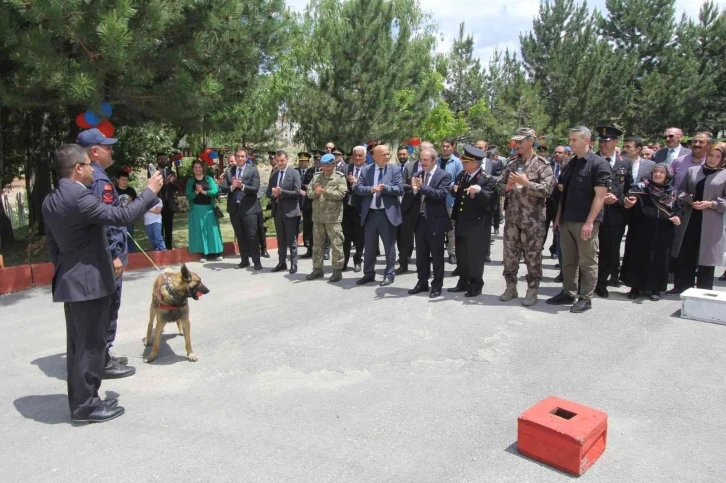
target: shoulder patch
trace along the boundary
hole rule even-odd
[[[113,191],[113,187],[110,183],[106,183],[104,186],[104,191]]]

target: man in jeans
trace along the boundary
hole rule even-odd
[[[592,296],[596,287],[598,272],[598,263],[596,254],[598,247],[597,239],[608,183],[612,175],[610,167],[606,160],[592,152],[590,148],[591,134],[588,128],[580,126],[570,130],[569,139],[572,155],[568,168],[561,174],[559,182],[563,185],[562,196],[553,227],[555,231],[560,230],[560,243],[562,254],[563,289],[561,293],[547,300],[547,304],[556,305],[573,304],[571,312],[580,313],[590,309]],[[578,295],[577,271],[580,275],[580,289]]]

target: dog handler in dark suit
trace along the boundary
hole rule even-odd
[[[288,273],[293,274],[297,272],[298,255],[297,250],[297,242],[301,212],[300,207],[300,199],[301,181],[299,172],[293,168],[288,166],[288,156],[286,152],[281,150],[276,152],[276,170],[271,174],[267,190],[267,196],[271,201],[271,213],[274,220],[277,237],[279,261],[276,267],[272,269],[272,273],[287,269],[286,260],[289,248],[291,265]]]
[[[396,255],[396,227],[401,224],[402,220],[399,197],[403,195],[403,185],[400,167],[389,164],[391,155],[388,145],[377,145],[373,150],[373,164],[368,164],[362,169],[361,174],[354,184],[354,193],[359,196],[359,200],[361,204],[361,221],[365,233],[364,276],[355,283],[361,285],[375,281],[375,271],[376,249],[378,245],[379,235],[383,241],[386,260],[385,276],[380,286],[386,286],[393,283],[395,276],[394,271]]]
[[[67,374],[68,394],[72,423],[79,424],[108,421],[125,413],[116,399],[102,401],[98,395],[105,363],[106,351],[106,334],[110,318],[111,298],[116,291],[115,273],[104,226],[128,226],[159,202],[156,195],[163,186],[163,177],[158,171],[147,181],[146,188],[135,200],[124,207],[103,203],[88,187],[94,182],[90,158],[81,146],[67,143],[56,151],[56,168],[59,180],[58,187],[45,198],[42,206],[48,243],[55,270],[52,287],[53,301],[64,302],[67,336]]]
[[[228,194],[227,201],[227,208],[234,231],[239,244],[241,260],[237,268],[247,268],[250,264],[249,260],[251,256],[254,266],[254,270],[262,270],[257,229],[257,214],[263,212],[257,195],[260,188],[260,177],[257,168],[248,163],[248,152],[243,148],[238,148],[235,152],[236,167],[230,167],[223,177],[220,188],[223,193]]]
[[[446,200],[451,184],[451,174],[438,167],[436,162],[438,155],[434,149],[426,147],[421,150],[419,160],[421,171],[416,172],[410,180],[413,197],[411,208],[416,217],[415,226],[416,250],[416,264],[418,276],[418,283],[407,293],[414,295],[428,290],[428,282],[431,271],[431,265],[433,262],[433,278],[429,298],[440,297],[443,284],[445,260],[445,234],[453,229],[446,205]]]
[[[123,275],[123,268],[128,262],[128,244],[126,227],[107,226],[105,230],[116,277],[116,290],[111,296],[111,303],[107,333],[106,356],[106,362],[103,375],[103,379],[121,378],[131,376],[136,372],[135,368],[127,365],[128,361],[127,357],[115,357],[110,351],[116,336],[118,321],[118,315],[121,302]],[[117,138],[107,138],[99,129],[94,128],[80,132],[77,138],[76,143],[85,149],[92,163],[93,177],[91,189],[102,202],[114,206],[119,206],[120,202],[118,194],[105,171],[113,164],[112,156],[113,150],[112,146],[117,142]]]
[[[448,289],[448,292],[466,292],[465,297],[475,297],[482,293],[485,252],[480,248],[489,246],[491,236],[492,208],[498,196],[496,189],[496,180],[482,171],[482,162],[486,156],[486,152],[467,145],[461,158],[464,169],[458,176],[455,184],[450,188],[455,197],[454,208],[452,212],[452,220],[456,231],[458,283],[455,287]]]

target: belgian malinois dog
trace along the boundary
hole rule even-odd
[[[165,272],[156,278],[153,288],[150,310],[150,317],[146,336],[143,340],[145,346],[152,346],[151,353],[144,359],[146,363],[154,361],[158,354],[161,336],[165,325],[171,322],[176,322],[180,334],[184,336],[187,355],[189,361],[196,362],[199,358],[192,352],[188,299],[198,300],[201,295],[208,294],[210,290],[202,283],[200,277],[195,273],[189,271],[184,263],[179,273]],[[156,326],[152,345],[152,330],[156,318]]]

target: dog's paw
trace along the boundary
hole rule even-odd
[[[145,363],[150,363],[154,361],[157,357],[157,354],[148,354],[150,355],[146,358],[144,360]]]
[[[152,345],[152,341],[151,340],[146,338],[142,338],[142,342],[145,347],[148,347]]]
[[[191,353],[187,355],[189,356],[188,357],[189,361],[194,362],[198,361],[198,357],[195,354]]]

